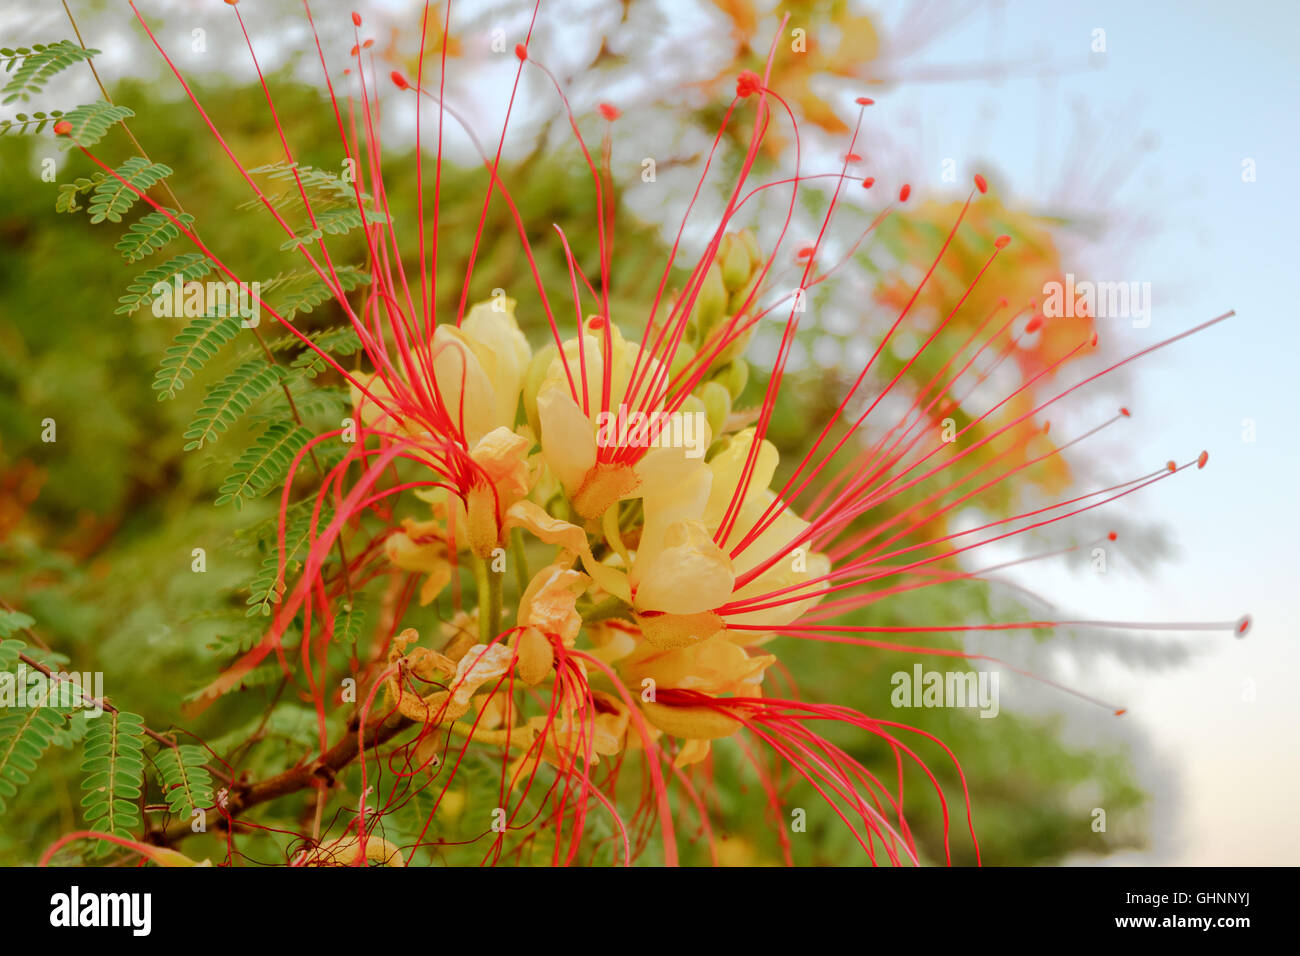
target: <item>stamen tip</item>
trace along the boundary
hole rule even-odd
[[[1208,461],[1208,451],[1203,450],[1198,457],[1197,462],[1198,470],[1203,469]]]
[[[910,184],[904,184],[899,191],[899,202],[905,202],[909,199],[911,192],[911,188]]]
[[[761,89],[762,82],[758,75],[752,71],[747,70],[740,73],[737,79],[736,90],[737,97],[746,98],[757,92]]]
[[[981,194],[987,193],[987,180],[981,175],[976,173],[974,180],[976,187]]]
[[[53,127],[53,132],[57,135],[64,136],[70,134],[72,129],[72,125],[69,121],[63,120],[56,123]]]
[[[1235,634],[1237,638],[1244,638],[1249,631],[1252,625],[1252,620],[1250,615],[1243,615],[1239,620],[1235,628]]]
[[[865,106],[873,105],[875,101],[868,97],[862,96],[855,99],[855,101],[858,105]]]
[[[359,13],[354,11],[351,15],[352,21],[355,27],[361,27],[362,19]]]
[[[1114,715],[1118,717],[1119,716],[1124,716],[1127,712],[1127,708],[1121,708],[1114,711]]]
[[[875,179],[872,177],[865,177],[862,182],[862,187],[865,189],[870,189],[875,183]]]
[[[1117,533],[1114,531],[1110,531],[1107,536],[1108,540],[1113,542],[1117,540]]]
[[[1010,236],[1006,235],[1000,235],[995,241],[995,247],[1000,250],[1006,248],[1009,244],[1011,240]]]
[[[598,109],[602,116],[608,121],[612,122],[618,119],[622,115],[620,110],[611,104],[602,102],[598,105]]]
[[[515,54],[519,60],[526,61],[528,57],[528,53],[526,45],[522,43],[518,43],[515,47]]]
[[[1167,470],[1171,473],[1175,473],[1177,470],[1177,466],[1175,460],[1168,460],[1166,463]]]
[[[1119,414],[1126,418],[1131,416],[1130,410],[1126,407],[1120,407]]]
[[[390,77],[395,86],[399,89],[405,90],[410,88],[409,84],[405,77],[398,71],[395,70],[391,72]]]

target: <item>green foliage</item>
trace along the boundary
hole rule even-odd
[[[363,225],[363,218],[360,210],[353,207],[322,211],[315,215],[315,225],[305,224],[304,230],[281,244],[280,249],[286,251],[317,241],[327,235],[344,235],[348,232]],[[381,212],[371,211],[365,216],[365,225],[371,226],[388,222]]]
[[[140,823],[138,801],[142,793],[141,785],[144,769],[144,721],[139,715],[123,712],[106,712],[93,720],[86,734],[84,756],[82,764],[84,794],[81,803],[88,827],[116,835],[129,838]],[[112,845],[100,845],[101,854],[112,850]]]
[[[98,54],[99,50],[84,48],[70,40],[63,40],[50,44],[35,44],[30,47],[0,48],[0,60],[3,60],[5,72],[12,75],[0,92],[0,102],[7,105],[16,101],[29,99],[31,95],[40,92],[54,76],[76,63],[88,61]]]
[[[234,316],[207,315],[198,317],[192,321],[175,337],[173,346],[168,348],[156,374],[153,386],[160,400],[174,398],[185,385],[217,352],[225,344],[234,338],[240,330],[240,319]]]
[[[300,313],[309,313],[315,308],[334,299],[334,294],[329,285],[314,272],[300,271],[280,275],[262,284],[263,300],[288,322]],[[335,270],[339,289],[346,292],[370,283],[370,276],[356,266],[343,266]]]
[[[90,177],[79,177],[71,183],[59,184],[55,207],[56,212],[63,213],[73,213],[85,208],[78,203],[78,198],[97,186],[105,179],[107,174],[101,172],[94,174]]]
[[[92,195],[89,210],[92,224],[106,220],[120,222],[124,214],[129,211],[141,194],[172,173],[172,169],[164,164],[151,162],[143,157],[132,157],[118,167],[113,176],[107,177],[97,185]]]
[[[127,294],[119,298],[119,305],[114,314],[133,314],[143,305],[153,300],[153,288],[160,283],[170,283],[175,275],[180,275],[182,283],[203,278],[215,267],[203,253],[181,253],[162,265],[149,270],[136,277],[127,288]]]
[[[239,508],[248,500],[262,495],[284,478],[297,452],[305,446],[312,436],[306,428],[287,422],[280,422],[271,425],[234,464],[232,470],[221,487],[215,503],[219,505],[232,501]]]
[[[187,440],[185,451],[194,450],[214,441],[271,389],[281,382],[285,374],[280,367],[269,365],[260,356],[243,363],[209,390],[184,435]]]
[[[181,233],[176,223],[188,228],[194,224],[194,216],[187,214],[176,214],[174,210],[167,209],[151,212],[132,225],[115,247],[128,262],[134,262],[144,258],[160,249]]]
[[[30,782],[30,775],[64,723],[64,716],[54,708],[42,706],[34,707],[0,709],[0,813],[4,812],[7,802]]]
[[[313,344],[321,351],[336,357],[351,356],[362,349],[362,343],[356,332],[351,326],[326,330],[311,336]],[[304,348],[301,354],[296,357],[292,364],[294,368],[301,369],[306,376],[313,378],[326,370],[327,364],[324,358],[312,350]]]
[[[72,142],[87,149],[99,142],[113,125],[136,115],[130,108],[101,101],[79,106],[69,111],[61,118],[71,125],[66,137]]]
[[[0,137],[12,131],[21,134],[39,134],[50,124],[58,121],[65,114],[60,110],[46,111],[36,111],[29,115],[25,113],[17,113],[13,119],[0,120]]]
[[[160,752],[156,761],[162,780],[164,797],[173,813],[189,818],[193,810],[207,808],[214,804],[214,795],[211,776],[203,765],[207,759],[207,754],[202,748],[194,745],[181,745],[173,749],[165,749]]]

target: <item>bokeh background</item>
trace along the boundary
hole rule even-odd
[[[1300,717],[1297,644],[1294,370],[1300,342],[1283,281],[1296,257],[1298,128],[1289,118],[1300,84],[1287,42],[1300,16],[1291,4],[1135,3],[708,3],[590,1],[549,5],[533,51],[569,84],[580,117],[599,101],[617,102],[629,120],[615,126],[615,163],[628,171],[614,281],[630,308],[681,202],[737,71],[765,49],[783,9],[813,37],[817,68],[778,71],[773,87],[797,94],[807,169],[836,169],[857,92],[874,96],[858,151],[883,190],[913,184],[911,221],[815,307],[801,346],[797,397],[777,436],[795,450],[811,416],[837,398],[833,363],[855,356],[888,325],[888,296],[861,315],[850,304],[910,275],[911,243],[947,221],[975,171],[990,177],[1004,220],[1050,244],[1052,262],[1082,277],[1152,284],[1152,323],[1140,329],[1121,319],[1097,319],[1105,354],[1118,357],[1233,308],[1237,318],[1134,365],[1061,414],[1060,426],[1077,432],[1123,403],[1134,417],[1070,460],[1076,478],[1125,477],[1209,449],[1210,465],[1127,500],[1091,532],[1124,529],[1104,576],[1081,560],[1033,563],[1005,573],[1076,617],[1144,621],[1255,620],[1250,636],[1146,633],[1121,638],[1084,629],[1041,644],[994,635],[968,644],[1127,706],[1123,719],[1030,682],[1003,680],[1001,718],[986,722],[951,713],[906,714],[953,745],[971,778],[987,862],[1284,864],[1300,856],[1300,771],[1293,739]],[[114,235],[53,211],[56,186],[39,180],[41,158],[56,156],[61,183],[89,170],[56,150],[46,137],[0,136],[0,339],[1,597],[32,615],[52,645],[79,663],[95,659],[123,698],[163,725],[227,650],[213,588],[238,588],[249,570],[233,558],[197,589],[180,558],[196,540],[219,552],[232,519],[210,506],[215,475],[179,441],[189,410],[155,402],[149,380],[173,329],[111,310],[135,270],[112,255]],[[241,249],[245,268],[270,276],[278,259],[249,240],[245,220],[227,212],[243,199],[131,17],[119,4],[71,4],[113,97],[136,108],[133,130],[177,175],[209,238]],[[243,155],[274,148],[261,96],[222,4],[159,0],[144,7]],[[552,220],[590,244],[593,201],[544,83],[524,83],[506,153],[527,215],[544,243]],[[266,67],[277,72],[279,106],[304,161],[329,162],[333,119],[323,108],[296,3],[244,4]],[[494,29],[515,38],[530,4],[465,4],[453,20],[457,102],[467,105],[484,142],[496,141],[515,61],[492,51]],[[788,663],[812,696],[880,710],[902,657],[799,647]],[[46,841],[76,821],[75,760],[0,817],[0,860],[29,860],[32,834]],[[419,5],[389,0],[362,8],[386,64],[413,74]],[[954,615],[1017,615],[994,595],[976,590],[899,603],[880,620],[935,620]],[[0,14],[0,42],[13,45],[69,35],[61,3]],[[725,797],[744,825],[728,836],[734,862],[765,862],[764,833],[753,796],[738,788]],[[351,27],[339,4],[317,5],[327,50],[346,51]],[[389,114],[385,136],[395,177],[409,167],[410,122]],[[97,96],[91,77],[73,69],[48,96],[64,109]],[[480,292],[509,281],[518,257],[486,254]],[[37,438],[45,413],[64,421],[56,455]],[[1041,262],[999,280],[1028,297]],[[658,189],[638,187],[641,156],[658,157]],[[1112,831],[1101,839],[1089,827],[1093,806],[1112,810]],[[473,173],[455,173],[448,194],[480,195]],[[763,159],[769,172],[789,163],[789,137]],[[828,831],[818,863],[848,860]],[[472,223],[477,204],[453,205],[448,225]],[[1069,528],[1030,551],[1090,537]],[[203,732],[238,736],[229,715]],[[468,144],[453,136],[451,156],[468,162]],[[971,567],[1022,556],[1009,548]],[[811,201],[797,222],[807,227],[819,210]],[[189,46],[195,28],[206,31],[202,52]],[[409,206],[410,178],[392,191]],[[568,283],[553,255],[550,277]]]

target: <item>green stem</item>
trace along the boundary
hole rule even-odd
[[[479,604],[479,627],[480,643],[487,644],[492,642],[501,631],[503,573],[492,570],[487,560],[475,556],[474,565]]]

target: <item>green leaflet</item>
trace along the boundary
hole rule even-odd
[[[120,222],[124,214],[129,211],[141,194],[172,173],[172,169],[164,164],[151,162],[143,157],[132,157],[119,166],[114,175],[105,177],[96,187],[92,195],[88,212],[93,224],[105,221]]]
[[[172,812],[188,818],[195,809],[209,808],[215,800],[211,776],[203,765],[208,756],[201,747],[193,745],[181,745],[173,749],[164,749],[158,755],[156,762],[162,778],[163,794]]]
[[[241,364],[208,392],[185,433],[186,442],[185,450],[196,450],[213,441],[283,379],[285,374],[278,366],[268,365],[263,358],[258,357]]]
[[[5,71],[11,74],[9,80],[0,91],[0,102],[6,105],[18,100],[28,100],[32,94],[39,93],[50,79],[62,71],[79,62],[88,61],[101,51],[94,49],[87,49],[70,40],[62,40],[52,44],[35,44],[31,47],[9,48],[0,48],[0,58],[5,59]]]
[[[235,316],[213,316],[200,316],[190,322],[174,339],[174,344],[168,348],[156,374],[153,387],[158,393],[159,400],[174,398],[185,385],[216,353],[222,345],[234,338],[240,328],[240,319]]]
[[[144,769],[144,720],[137,714],[106,712],[92,721],[86,735],[82,766],[84,794],[81,803],[88,828],[128,838],[140,824],[138,801],[142,793],[141,785]],[[101,843],[96,852],[101,855],[114,849],[113,844]]]
[[[171,208],[164,211],[157,210],[146,215],[132,225],[115,246],[128,262],[134,262],[144,258],[160,249],[180,234],[180,228],[168,218],[168,214],[187,229],[195,222],[194,216],[187,214],[176,214]]]
[[[135,115],[134,111],[126,107],[100,101],[95,103],[79,106],[68,112],[61,118],[71,125],[66,137],[71,143],[88,148],[99,142],[113,125]]]
[[[285,477],[296,453],[305,446],[312,436],[308,430],[291,422],[280,422],[271,425],[235,463],[232,470],[221,487],[215,503],[219,505],[233,501],[238,508],[247,500],[260,496]]]

